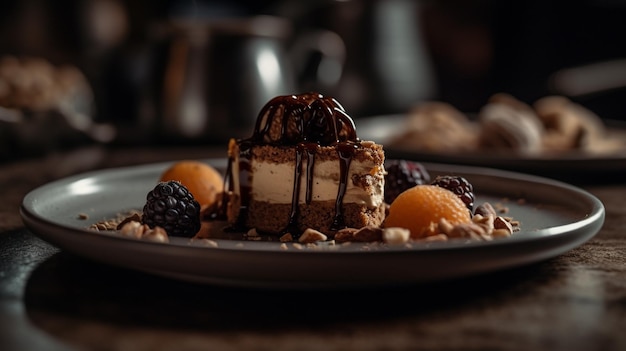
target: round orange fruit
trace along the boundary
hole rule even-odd
[[[470,222],[471,218],[469,211],[463,202],[452,192],[444,188],[433,185],[418,185],[401,193],[392,203],[389,209],[389,213],[384,222],[384,227],[399,227],[411,230],[411,238],[415,239],[438,233],[437,226],[441,218],[445,218],[453,225]]]
[[[209,165],[199,161],[186,160],[175,163],[161,174],[160,181],[176,180],[183,184],[189,190],[201,207],[211,206],[215,203],[219,195],[223,190],[223,185],[224,181],[222,176],[216,169]]]

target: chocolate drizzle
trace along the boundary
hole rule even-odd
[[[238,140],[239,152],[240,191],[241,208],[239,216],[240,220],[245,218],[250,196],[250,187],[247,183],[252,155],[251,149],[256,145],[293,146],[295,151],[294,183],[288,223],[281,233],[291,233],[294,237],[299,235],[301,231],[298,224],[298,213],[301,182],[303,174],[303,163],[306,159],[306,194],[305,203],[310,204],[312,200],[313,176],[316,155],[321,146],[334,146],[337,151],[339,161],[340,175],[331,230],[337,230],[346,226],[342,206],[348,183],[348,173],[351,162],[361,140],[357,139],[355,124],[336,99],[329,97],[325,97],[318,93],[306,93],[308,94],[279,96],[272,99],[262,108],[258,116],[253,134],[249,139]],[[230,154],[229,163],[229,172],[226,178],[232,178],[232,164],[235,158]],[[227,180],[228,190],[233,190],[233,183]]]

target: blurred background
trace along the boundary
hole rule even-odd
[[[516,1],[476,0],[345,0],[341,1],[113,0],[4,0],[0,17],[0,161],[86,143],[121,145],[220,144],[232,136],[247,137],[260,109],[272,96],[310,91],[335,96],[355,119],[406,112],[419,101],[436,100],[447,101],[466,113],[476,112],[492,94],[503,91],[529,103],[549,94],[564,94],[607,119],[626,119],[626,0]]]

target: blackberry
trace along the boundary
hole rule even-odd
[[[201,225],[200,214],[200,206],[193,196],[184,185],[177,181],[168,181],[157,184],[154,189],[147,194],[147,201],[143,209],[142,222],[152,228],[159,226],[163,228],[169,236],[192,237],[200,230]]]
[[[437,186],[442,187],[451,191],[457,195],[465,204],[467,208],[471,211],[473,211],[475,197],[473,192],[473,188],[472,184],[463,177],[459,176],[445,175],[437,176],[431,184]]]
[[[421,163],[404,160],[388,160],[385,165],[387,173],[385,180],[385,194],[384,198],[386,203],[391,204],[400,193],[414,186],[428,183],[431,180],[429,174]]]

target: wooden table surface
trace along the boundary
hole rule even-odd
[[[96,147],[0,164],[0,350],[7,350],[288,350],[626,350],[626,181],[595,179],[576,184],[598,197],[606,207],[605,224],[598,234],[585,244],[553,259],[520,268],[438,283],[387,288],[331,291],[289,291],[243,289],[186,283],[96,263],[59,250],[26,230],[19,215],[19,206],[24,195],[35,187],[65,176],[88,170],[160,161],[223,156],[226,150],[194,146],[160,149],[138,148],[103,149]]]

